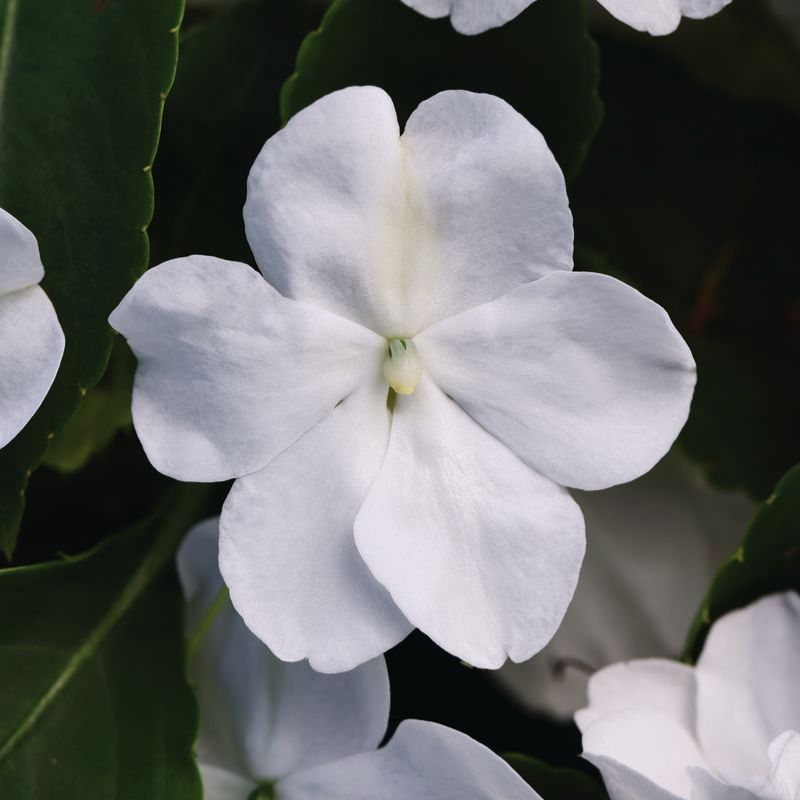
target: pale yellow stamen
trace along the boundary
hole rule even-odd
[[[383,366],[383,373],[391,388],[399,395],[411,395],[422,377],[422,366],[415,346],[412,340],[395,338],[390,341],[388,351]]]

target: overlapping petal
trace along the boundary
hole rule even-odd
[[[401,723],[391,740],[384,748],[293,775],[279,782],[277,789],[280,800],[409,800],[453,800],[458,797],[478,800],[541,800],[538,794],[521,779],[510,766],[492,752],[469,737],[452,729],[430,722],[408,720]]]
[[[349,321],[320,309],[282,298],[258,273],[246,266],[209,257],[195,256],[165,263],[150,270],[136,284],[110,317],[111,325],[126,336],[139,361],[133,399],[134,425],[151,462],[161,472],[181,480],[212,481],[229,479],[258,470],[324,417],[362,382],[364,375],[380,369],[384,343],[380,337]]]
[[[250,172],[245,218],[250,245],[265,276],[286,296],[324,307],[384,334],[411,336],[431,323],[488,300],[551,271],[571,269],[572,226],[563,176],[541,135],[527,120],[498,98],[461,91],[443,92],[421,104],[411,117],[401,138],[392,100],[381,90],[373,87],[351,87],[326,96],[298,114],[266,144]]]
[[[65,339],[52,304],[43,290],[37,285],[44,273],[36,240],[32,233],[15,218],[0,208],[0,447],[4,446],[19,433],[40,406],[55,379],[65,347]]]
[[[306,658],[319,671],[334,672],[349,669],[389,649],[409,633],[412,626],[397,609],[385,589],[377,583],[357,552],[353,536],[353,522],[368,490],[377,475],[386,452],[389,428],[385,383],[378,377],[346,399],[323,421],[262,470],[237,481],[224,505],[221,522],[220,564],[234,604],[250,628],[283,660],[294,661]]]
[[[696,378],[692,354],[662,308],[628,286],[608,276],[590,273],[555,273],[433,326],[415,339],[421,358],[432,379],[477,421],[541,474],[560,484],[585,489],[599,489],[632,480],[652,468],[668,450],[687,419]]]
[[[384,660],[378,658],[342,675],[324,675],[315,671],[306,663],[287,664],[279,660],[251,633],[229,603],[220,612],[190,663],[190,677],[195,686],[201,711],[197,753],[213,785],[239,787],[241,778],[254,783],[376,748],[385,733],[389,709],[389,682]],[[178,570],[187,600],[187,620],[190,631],[200,622],[224,584],[217,565],[218,529],[215,518],[195,527],[186,538],[178,554]],[[215,797],[203,772],[207,796]]]
[[[425,377],[412,396],[397,397],[387,458],[357,517],[354,530],[360,554],[409,620],[445,649],[478,667],[498,668],[508,657],[523,661],[546,644],[555,631],[572,596],[584,551],[583,518],[567,492],[523,465],[505,446],[489,435]]]
[[[477,0],[403,0],[404,3],[429,18],[441,18],[450,15],[453,28],[464,35],[475,35],[493,28],[499,27],[513,19],[529,6],[534,0]]]

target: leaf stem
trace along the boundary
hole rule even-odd
[[[200,645],[210,629],[221,610],[227,605],[230,596],[228,587],[224,585],[219,589],[215,597],[194,631],[187,644],[187,661],[191,661]]]

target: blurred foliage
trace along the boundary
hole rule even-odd
[[[555,768],[543,762],[525,755],[515,753],[504,755],[505,759],[540,796],[544,800],[609,800],[599,775],[594,780],[581,772],[565,768]]]
[[[147,264],[148,245],[145,230],[152,214],[153,192],[150,170],[156,149],[164,100],[171,84],[177,60],[177,30],[182,12],[183,0],[120,0],[92,3],[85,0],[0,0],[0,205],[19,219],[36,234],[45,269],[44,287],[54,305],[66,337],[66,349],[60,370],[50,393],[28,426],[0,454],[0,548],[8,557],[15,547],[28,477],[41,461],[50,439],[69,421],[83,392],[102,377],[112,344],[107,316]]]
[[[4,800],[29,800],[48,797],[60,800],[200,800],[203,791],[191,751],[197,727],[196,704],[185,677],[185,654],[183,643],[183,598],[171,561],[175,548],[186,529],[206,512],[207,489],[187,486],[177,491],[157,514],[128,533],[120,535],[80,558],[0,571],[0,684],[14,690],[0,692],[0,780]]]
[[[745,606],[765,595],[788,590],[800,591],[800,463],[781,479],[774,491],[757,512],[740,547],[718,573],[714,580],[688,636],[684,656],[687,661],[694,662],[699,657],[706,637],[713,623],[726,613]]]

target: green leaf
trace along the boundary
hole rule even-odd
[[[196,704],[184,675],[183,602],[170,560],[181,537],[204,510],[207,488],[184,486],[156,518],[106,542],[89,554],[72,560],[4,570],[0,574],[0,741],[0,780],[4,800],[55,798],[62,800],[200,800],[202,793],[192,753],[197,723]]]
[[[0,546],[8,555],[13,550],[22,513],[27,477],[42,459],[49,440],[67,423],[83,393],[101,379],[112,343],[107,316],[148,263],[147,228],[153,205],[151,170],[157,144],[163,104],[175,71],[183,0],[0,0],[0,205],[27,225],[37,237],[46,273],[43,285],[55,306],[66,337],[66,352],[54,386],[28,427],[0,452]]]
[[[265,141],[280,128],[278,92],[293,68],[296,51],[306,31],[306,18],[297,0],[266,0],[242,3],[235,8],[189,30],[182,38],[179,69],[165,116],[159,159],[155,168],[157,194],[156,213],[151,230],[154,261],[202,253],[253,264],[244,233],[242,216],[248,172]]]
[[[538,0],[510,24],[473,38],[455,33],[447,20],[429,20],[396,0],[335,0],[318,30],[307,37],[298,55],[296,71],[283,89],[281,111],[284,121],[323,95],[351,85],[376,85],[388,91],[395,104],[402,124],[420,102],[445,89],[463,89],[494,94],[503,98],[540,129],[568,177],[574,177],[600,124],[602,109],[597,93],[599,73],[596,47],[587,34],[581,0]]]
[[[800,464],[786,474],[777,485],[774,492],[759,509],[740,547],[717,574],[689,633],[684,655],[687,661],[693,662],[699,657],[706,637],[713,623],[724,614],[747,605],[765,595],[794,589],[800,592]]]
[[[599,779],[594,779],[587,774],[574,769],[553,767],[543,762],[525,755],[513,753],[504,755],[504,758],[518,773],[544,800],[608,800],[608,796]]]

